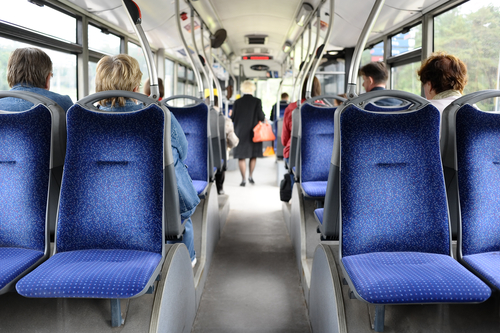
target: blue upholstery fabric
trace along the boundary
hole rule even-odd
[[[334,115],[336,108],[331,108],[317,107],[306,103],[301,108],[301,127],[302,133],[300,146],[301,152],[301,182],[323,181],[327,182],[333,148],[334,130]]]
[[[398,106],[386,107],[380,106],[372,103],[368,103],[364,108],[365,110],[370,111],[374,111],[389,112],[406,110],[413,104],[407,104],[402,106]]]
[[[456,121],[458,176],[462,225],[462,252],[464,256],[487,252],[498,251],[500,247],[500,198],[499,194],[500,174],[500,115],[480,111],[469,105],[465,105],[457,112]]]
[[[326,194],[327,182],[328,181],[315,181],[311,182],[302,182],[301,187],[302,185],[302,189],[306,194],[308,196],[314,198],[324,198]]]
[[[40,105],[25,112],[6,114],[0,114],[0,247],[15,247],[34,250],[43,252],[45,248],[45,232],[47,197],[49,177],[51,126],[51,113],[45,106]]]
[[[199,196],[206,188],[208,183],[205,181],[201,181],[193,180],[193,185]]]
[[[130,298],[143,291],[161,259],[161,254],[142,251],[128,250],[84,250],[59,253],[56,254],[17,283],[16,288],[20,294],[27,297],[44,298],[70,297],[93,298]]]
[[[450,238],[447,205],[439,145],[440,112],[433,106],[429,105],[417,111],[400,114],[386,114],[366,112],[351,104],[343,112],[340,119],[341,133],[341,200],[342,222],[342,252],[344,256],[375,252],[423,252],[443,254],[450,254]]]
[[[164,112],[158,106],[152,105],[142,110],[128,113],[102,113],[89,111],[75,104],[67,113],[67,129],[68,135],[67,150],[62,183],[56,237],[57,252],[91,249],[121,249],[147,251],[161,253],[162,245],[163,163],[163,138]]]
[[[463,259],[475,270],[480,274],[488,281],[492,284],[497,288],[500,289],[500,252],[498,251],[492,252],[482,253],[464,256]]]
[[[188,151],[187,156],[184,162],[187,165],[189,174],[193,180],[208,181],[208,162],[208,137],[207,139],[208,109],[206,104],[200,104],[190,108],[179,108],[168,106],[169,110],[174,114],[181,126],[184,132],[188,142]]]
[[[321,223],[319,224],[323,224],[323,218],[324,212],[324,208],[319,208],[320,209],[316,209],[314,212],[315,215],[317,220]]]
[[[19,248],[14,248],[0,247],[0,290],[6,285],[13,280],[27,269],[34,264],[45,254],[41,251]]]
[[[376,304],[399,303],[447,303],[470,302],[481,302],[489,298],[491,291],[489,287],[462,266],[450,256],[430,253],[402,252],[397,253],[385,252],[355,255],[342,258],[342,262],[358,293],[365,301]]]

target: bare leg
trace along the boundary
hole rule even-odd
[[[239,159],[239,167],[242,178],[242,184],[245,183],[246,179],[246,160],[244,159]]]
[[[253,182],[253,172],[255,168],[256,164],[256,160],[258,160],[254,157],[255,158],[251,158],[249,164],[249,179],[252,179]]]

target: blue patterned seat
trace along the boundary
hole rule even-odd
[[[325,198],[331,156],[333,148],[334,130],[334,115],[336,108],[319,107],[306,103],[300,109],[301,123],[300,152],[300,180],[303,193],[307,197],[317,199],[321,199]]]
[[[338,115],[340,123],[340,141],[335,143],[335,148],[340,154],[341,264],[346,279],[357,298],[369,303],[380,305],[389,304],[428,303],[472,303],[485,301],[491,294],[491,289],[451,257],[451,240],[444,180],[439,148],[440,113],[434,106],[428,104],[415,111],[391,113],[366,112],[352,104],[345,107]]]
[[[180,124],[185,134],[188,141],[188,152],[185,163],[187,165],[189,174],[197,191],[199,196],[203,196],[206,191],[209,181],[209,152],[208,117],[208,106],[202,102],[193,106],[183,107],[178,107],[168,106],[169,110],[173,113]],[[213,173],[217,170],[214,166]]]
[[[65,142],[58,141],[60,133],[65,138],[64,111],[52,101],[33,93],[15,92],[0,92],[1,97],[11,96],[28,100],[35,104],[30,110],[18,112],[0,112],[0,294],[13,290],[17,281],[49,257],[50,241],[47,237],[49,227],[55,222],[55,209],[50,208],[57,204],[60,178],[53,174],[54,169],[61,169],[65,151],[51,147],[65,147]],[[25,98],[30,95],[32,99]]]
[[[28,297],[46,298],[55,297],[120,299],[141,296],[152,286],[163,265],[165,232],[163,227],[166,203],[163,194],[167,187],[176,188],[165,174],[165,170],[173,167],[170,144],[170,113],[154,104],[135,112],[105,112],[91,111],[75,103],[67,112],[68,141],[58,214],[55,248],[55,255],[17,283],[16,288],[21,295]],[[178,216],[178,206],[173,208]]]
[[[500,290],[500,226],[498,222],[500,218],[500,199],[498,192],[500,181],[500,114],[496,112],[483,112],[466,103],[452,115],[456,118],[456,137],[449,141],[453,148],[456,139],[456,158],[458,169],[458,183],[461,221],[461,232],[458,239],[458,258],[470,269],[484,279],[495,289]]]

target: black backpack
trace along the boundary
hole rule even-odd
[[[291,179],[292,175],[289,173],[285,173],[284,178],[281,182],[280,185],[280,200],[286,202],[287,202],[291,199],[292,193],[292,183]]]

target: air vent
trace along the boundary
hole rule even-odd
[[[247,44],[254,45],[263,45],[267,43],[268,37],[267,35],[246,35],[245,37],[245,41]]]
[[[250,66],[251,69],[257,71],[266,71],[266,73],[269,69],[269,66],[260,64],[258,64]]]

